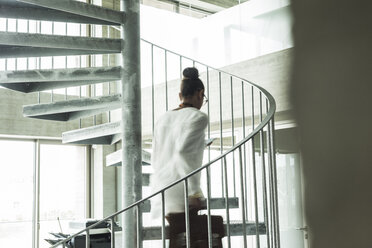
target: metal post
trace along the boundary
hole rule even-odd
[[[111,248],[115,248],[115,223],[114,218],[113,216],[110,220],[111,228]]]
[[[33,200],[35,203],[33,206],[33,223],[32,228],[33,238],[32,247],[34,248],[39,247],[39,230],[40,208],[40,142],[41,141],[37,140],[34,143],[34,163],[33,182],[34,180],[33,187],[34,185],[33,194]]]
[[[273,117],[270,122],[269,129],[270,127],[269,134],[270,132],[271,147],[270,145],[271,152],[272,158],[271,156],[272,161],[273,181],[273,186],[274,210],[275,222],[274,226],[276,239],[276,248],[280,248],[280,239],[279,218],[278,202],[277,181],[276,160],[275,150],[274,127],[274,117]]]
[[[234,118],[234,105],[233,86],[233,78],[234,77],[230,76],[230,88],[231,94],[230,98],[231,102],[231,118],[232,122],[231,126],[232,134],[232,148],[235,144],[234,129],[235,129]],[[235,158],[235,152],[232,152],[233,160],[233,181],[234,197],[236,197],[236,177]]]
[[[122,107],[122,118],[121,122],[122,138],[122,154],[122,208],[126,207],[138,200],[142,199],[142,182],[141,125],[141,102],[140,59],[140,5],[138,0],[121,0],[121,10],[125,12],[125,23],[121,25],[121,38],[126,40],[122,48],[122,62],[123,70],[121,83]],[[137,237],[136,226],[142,227],[142,214],[138,213],[139,223],[137,223],[136,212],[134,208],[122,214],[122,248],[130,248],[137,247]],[[142,237],[139,237],[139,242],[142,243]]]
[[[221,72],[218,73],[219,83],[219,96],[220,104],[219,108],[220,116],[220,153],[223,154],[223,134],[222,129],[223,131],[222,116],[222,89],[221,80],[222,82],[221,76]],[[223,169],[223,162],[221,159],[221,185],[222,189],[221,190],[223,198],[224,196],[224,189],[223,184],[224,186]]]
[[[186,246],[187,248],[191,248],[190,231],[190,222],[189,209],[188,192],[188,181],[187,177],[184,181],[184,192],[185,210],[185,215],[186,233]]]
[[[225,178],[225,199],[226,217],[227,222],[226,224],[226,228],[227,238],[228,248],[232,247],[231,246],[231,242],[230,225],[230,216],[229,205],[229,201],[228,196],[229,198],[228,189],[228,182],[227,165],[226,156],[224,156],[223,159],[223,167]]]
[[[270,241],[271,241],[271,245],[272,247],[276,247],[275,240],[275,227],[274,229],[275,221],[274,210],[274,206],[273,185],[272,160],[271,141],[270,136],[271,138],[270,132],[271,134],[270,123],[268,123],[267,128],[267,146],[268,154],[268,166],[269,186],[270,207],[270,226],[267,228],[270,228],[271,232]],[[266,99],[266,112],[268,112],[268,103]]]
[[[165,248],[166,248],[166,239],[165,222],[165,192],[163,191],[161,192],[162,206],[161,204],[162,208],[162,224],[161,228],[162,238],[162,247]]]
[[[259,248],[260,246],[259,232],[258,221],[258,203],[257,184],[256,167],[255,148],[255,137],[252,137],[251,141],[252,149],[252,160],[253,176],[254,196],[255,212],[255,216],[256,236],[256,246]],[[255,108],[254,101],[254,89],[252,85],[251,89],[252,105],[252,117],[251,115],[252,121],[252,133],[255,127],[255,116],[254,112]]]
[[[206,198],[207,206],[207,214],[208,232],[208,247],[211,248],[212,248],[213,241],[212,236],[212,231],[211,216],[210,201],[211,195],[211,191],[210,174],[210,169],[209,165],[206,169],[207,185],[207,200]]]
[[[260,132],[260,145],[262,169],[262,182],[263,200],[264,216],[264,220],[266,228],[267,246],[269,248],[270,248],[270,244],[268,224],[268,210],[267,193],[267,189],[266,184],[267,186],[266,177],[265,159],[264,140],[264,133],[263,128]],[[262,92],[260,92],[260,120],[262,123],[263,119],[263,115],[262,96]]]
[[[85,242],[86,246],[84,247],[89,248],[90,248],[90,237],[89,230],[90,229],[86,230],[86,244]]]
[[[242,227],[243,233],[243,238],[244,248],[248,247],[247,246],[247,242],[246,235],[247,234],[246,229],[246,218],[245,214],[246,212],[245,208],[246,206],[244,196],[244,187],[242,183],[241,184],[241,195],[242,201],[241,199],[242,205],[242,219],[243,229]],[[240,145],[239,150],[239,154],[240,176],[240,180],[243,181],[243,167],[242,154],[242,150]]]

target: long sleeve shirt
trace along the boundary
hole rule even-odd
[[[187,107],[179,110],[169,111],[162,116],[157,122],[154,129],[152,163],[154,172],[151,176],[151,183],[152,191],[155,192],[175,181],[182,178],[191,172],[200,167],[202,163],[205,144],[205,128],[207,127],[208,119],[207,115],[195,108],[191,107]],[[166,215],[169,213],[185,212],[184,189],[184,184],[180,183],[165,191],[165,211]],[[201,194],[200,183],[200,172],[188,179],[188,189],[189,195]],[[161,196],[155,196],[151,201],[151,211],[154,218],[158,217],[161,213]]]

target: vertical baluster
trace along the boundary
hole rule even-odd
[[[275,222],[274,209],[273,204],[274,206],[273,193],[273,184],[272,165],[272,153],[271,148],[270,129],[270,123],[268,123],[267,128],[267,140],[268,160],[269,187],[270,207],[270,226],[271,234],[270,238],[271,244],[272,247],[276,247],[274,239],[275,239],[275,230],[274,226]],[[268,102],[266,99],[266,110],[268,113]]]
[[[190,231],[190,222],[189,209],[188,192],[188,181],[187,177],[184,181],[184,189],[185,211],[185,215],[186,233],[186,246],[187,248],[191,248]]]
[[[152,133],[154,133],[155,118],[154,97],[154,51],[154,47],[152,43],[151,46],[151,71],[152,89],[152,121]]]
[[[211,193],[210,176],[210,167],[209,165],[206,169],[207,185],[207,197],[206,201],[207,205],[207,215],[208,233],[208,247],[211,248],[212,248],[213,241],[212,232],[211,215],[210,203]]]
[[[209,67],[206,67],[207,84],[207,94],[208,102],[207,107],[208,123],[207,132],[208,132],[207,136],[208,134],[208,139],[210,139],[211,138],[210,133],[211,129],[210,131],[210,97],[209,80]],[[210,146],[208,146],[208,162],[210,162]]]
[[[222,93],[221,76],[221,72],[218,72],[219,84],[219,100],[220,104],[219,108],[220,112],[220,153],[223,154],[223,136],[222,131],[223,127],[222,122]],[[222,196],[224,197],[224,186],[223,169],[223,162],[221,159],[221,178]]]
[[[229,211],[228,186],[228,182],[227,165],[226,156],[224,156],[223,159],[223,167],[225,178],[225,188],[224,186],[225,192],[225,203],[226,215],[227,225],[226,223],[227,238],[228,248],[232,247],[231,246],[231,242],[230,225],[230,215]]]
[[[241,195],[242,201],[241,199],[242,205],[242,219],[243,229],[242,227],[243,233],[243,238],[244,248],[248,247],[247,246],[247,242],[246,235],[247,234],[246,229],[246,219],[245,212],[246,214],[245,205],[246,207],[245,201],[244,186],[241,182]],[[240,145],[239,147],[239,154],[240,180],[243,181],[243,167],[242,154],[242,150]]]
[[[41,101],[41,93],[42,92],[38,91],[38,103],[42,102]],[[41,69],[41,57],[38,58],[39,65],[39,69]],[[39,32],[41,35],[41,21],[37,22],[39,23]]]
[[[276,237],[276,247],[280,248],[280,239],[279,218],[278,200],[277,181],[277,175],[276,160],[275,155],[276,157],[275,150],[275,140],[274,136],[275,134],[274,123],[274,118],[273,116],[271,120],[269,126],[270,130],[269,134],[271,142],[271,148],[270,146],[272,157],[273,179],[273,190],[274,206],[275,226],[274,226]]]
[[[180,62],[179,60],[180,64],[180,81],[181,81],[183,77],[183,75],[182,71],[183,73],[182,68],[182,56],[180,56]]]
[[[136,213],[137,221],[136,225],[137,239],[137,248],[142,248],[143,245],[142,244],[142,214],[140,206],[140,204],[137,204],[136,209]]]
[[[51,93],[51,102],[55,101],[54,100],[54,92],[52,88]],[[55,24],[56,23],[52,22],[52,35],[54,35],[54,30],[55,32],[54,28]],[[53,70],[54,68],[54,56],[50,57],[52,58],[52,62],[51,66]]]
[[[230,76],[230,90],[231,94],[230,98],[231,102],[231,117],[232,123],[231,121],[232,139],[232,146],[236,145],[235,144],[234,130],[235,126],[234,123],[234,106],[233,85],[233,78],[234,77]],[[232,154],[233,158],[233,181],[234,197],[236,197],[236,176],[235,157],[235,153],[233,150]]]
[[[268,225],[268,205],[267,198],[266,175],[265,160],[264,139],[264,131],[263,128],[260,132],[260,151],[261,155],[262,171],[262,181],[263,201],[264,215],[264,219],[266,230],[267,243],[267,247],[270,248],[270,241],[269,237],[270,235]],[[260,92],[260,122],[264,121],[263,120],[263,115],[262,96],[262,92]]]
[[[90,248],[90,237],[89,230],[90,229],[86,230],[86,248]]]
[[[82,86],[79,86],[79,98],[83,97],[82,96]],[[79,35],[82,36],[82,24],[79,24]],[[79,59],[79,66],[81,69],[82,65],[82,57],[80,54]],[[82,126],[82,120],[83,119],[79,118],[79,128],[83,127]]]
[[[258,205],[257,182],[256,167],[255,148],[255,137],[252,137],[251,142],[252,148],[252,160],[253,178],[254,194],[255,214],[256,237],[256,244],[257,248],[261,247],[260,246],[259,234],[258,217]],[[254,95],[254,89],[252,85],[251,89],[252,99],[252,131],[254,130],[255,126],[255,114]]]
[[[244,181],[245,195],[245,199],[248,199],[248,192],[247,174],[246,155],[246,144],[243,145],[244,151]],[[244,139],[245,137],[245,128],[246,130],[245,123],[245,102],[244,85],[244,81],[240,82],[242,83],[242,124],[243,130],[242,129],[243,134]],[[246,216],[248,216],[248,204],[246,204]]]
[[[62,246],[64,248],[66,247],[66,245],[63,241]]]
[[[115,224],[114,217],[112,217],[111,219],[110,217],[111,231],[111,248],[115,248]]]
[[[167,71],[167,52],[165,49],[165,88],[166,104],[166,111],[168,111],[168,86]]]
[[[162,247],[165,248],[166,248],[166,238],[165,221],[165,193],[163,190],[161,193],[161,197],[162,203],[161,201],[162,207],[161,205],[162,209],[162,224],[161,228],[162,238]]]

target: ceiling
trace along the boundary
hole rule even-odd
[[[220,11],[234,6],[249,0],[142,0],[141,2],[142,4],[170,11],[190,16],[198,18],[202,18],[209,15],[216,13]]]

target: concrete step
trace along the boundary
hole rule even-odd
[[[117,11],[105,8],[95,5],[73,0],[0,0],[0,16],[6,18],[40,20],[62,22],[70,22],[90,24],[113,25],[119,25],[124,23],[124,19],[125,17],[124,12]]]
[[[91,98],[84,98],[65,101],[54,102],[45,104],[41,104],[29,105],[23,107],[23,116],[25,117],[41,119],[60,121],[67,121],[89,116],[95,115],[107,111],[115,109],[120,108],[121,100],[121,94],[113,95]]]
[[[106,156],[106,166],[121,166],[122,158],[122,150],[120,149]],[[148,152],[144,150],[142,150],[142,165],[150,165],[151,163],[151,153]]]
[[[212,198],[210,199],[211,209],[225,209],[225,199],[227,198]],[[232,197],[228,199],[229,205],[229,207],[230,209],[239,208],[239,199],[236,197]],[[145,213],[149,213],[151,210],[151,202],[148,200],[144,202],[142,206],[142,211]]]
[[[162,238],[161,231],[161,227],[144,227],[143,230],[143,239],[146,240],[161,240]],[[230,235],[233,236],[242,236],[243,234],[243,225],[242,221],[230,221],[229,228],[230,226]],[[256,235],[256,226],[255,222],[246,222],[246,234],[249,235]],[[258,222],[258,234],[261,235],[266,234],[266,227],[264,223],[260,222],[259,224]],[[169,239],[169,235],[168,237],[169,231],[169,226],[166,226],[166,239]],[[224,222],[225,229],[226,231],[227,226],[226,222],[225,224]]]
[[[36,57],[45,56],[57,56],[78,55],[101,54],[105,54],[120,53],[124,41],[120,39],[98,38],[74,36],[54,35],[50,35],[30,33],[0,32],[0,58]]]
[[[121,140],[121,121],[117,122],[112,122],[81,129],[69,131],[62,134],[62,142],[70,144],[84,144],[91,145],[95,144],[100,145],[108,145],[113,144],[120,140]]]
[[[10,89],[26,93],[63,88],[91,84],[107,82],[121,80],[122,67],[118,66],[116,67],[101,67],[83,68],[65,69],[43,70],[8,71],[0,71],[0,86]]]

